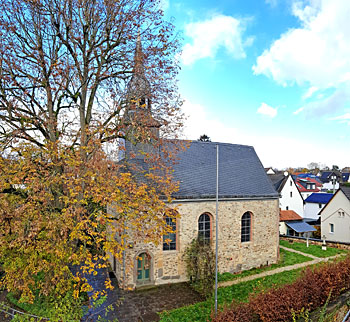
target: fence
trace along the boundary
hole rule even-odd
[[[47,318],[41,317],[23,312],[17,310],[2,303],[0,303],[0,311],[7,315],[14,317],[16,315],[22,315],[30,318],[34,318],[36,322],[43,321],[49,321],[49,319]]]
[[[328,246],[337,248],[342,249],[350,250],[350,243],[348,242],[341,242],[326,240],[326,245]],[[305,237],[300,237],[284,235],[280,235],[280,239],[282,240],[286,240],[292,242],[297,240],[301,240],[306,241],[307,238]],[[322,245],[324,240],[312,238],[309,238],[309,244],[320,245]]]

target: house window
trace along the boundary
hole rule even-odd
[[[211,233],[211,219],[209,214],[205,213],[201,215],[200,216],[198,220],[198,238],[203,241],[208,242],[210,241]]]
[[[290,197],[292,197],[292,192],[290,192]]]
[[[167,226],[171,227],[173,233],[170,233],[163,235],[163,249],[164,251],[171,250],[176,250],[176,218],[167,217],[166,215],[165,219]]]
[[[330,223],[330,233],[334,233],[334,224]]]
[[[292,186],[292,179],[290,182],[290,186]]]
[[[247,242],[251,240],[251,213],[249,212],[245,212],[247,213],[244,213],[241,219],[241,242]]]
[[[286,210],[289,210],[289,208],[290,207],[286,206]]]
[[[322,204],[320,202],[319,204],[319,208],[321,209],[322,208]]]

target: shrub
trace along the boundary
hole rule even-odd
[[[186,265],[186,269],[188,277],[190,281],[190,285],[198,292],[202,295],[207,298],[212,295],[213,290],[215,281],[215,255],[209,242],[202,241],[196,238],[191,243],[186,249],[184,254],[184,258]]]
[[[350,257],[345,258],[347,259],[338,262],[322,264],[314,268],[307,268],[298,280],[293,283],[278,288],[276,287],[264,292],[251,296],[248,304],[238,305],[234,305],[229,308],[226,308],[221,312],[212,321],[218,322],[227,321],[245,321],[242,316],[251,316],[251,321],[274,322],[283,322],[292,321],[292,315],[300,313],[306,310],[313,310],[325,304],[327,301],[335,298],[345,291],[350,289]]]

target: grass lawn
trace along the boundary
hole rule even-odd
[[[309,247],[306,247],[306,242],[300,242],[288,243],[290,242],[284,240],[280,240],[280,245],[286,247],[296,250],[319,257],[326,257],[333,256],[339,254],[344,254],[348,253],[348,251],[340,249],[328,247],[328,245],[326,251],[322,250],[322,249],[321,245],[309,245]]]
[[[261,292],[263,290],[268,289],[274,286],[278,286],[294,282],[301,272],[301,268],[297,270],[289,271],[276,274],[226,287],[220,288],[218,290],[218,305],[222,307],[225,304],[229,304],[234,300],[239,302],[248,301],[249,294]],[[183,307],[170,311],[160,312],[161,322],[194,322],[207,321],[214,307],[214,296],[206,301],[197,303],[189,306]]]
[[[295,253],[287,251],[283,249],[280,249],[280,259],[278,263],[266,266],[259,268],[255,268],[241,272],[242,273],[235,274],[227,273],[219,274],[218,278],[219,282],[233,280],[244,277],[275,269],[281,267],[292,265],[305,262],[313,260],[309,257],[308,257]]]

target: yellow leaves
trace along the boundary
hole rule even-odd
[[[85,152],[95,151],[90,158],[83,160],[79,150],[67,150],[63,144],[47,145],[42,150],[29,145],[16,147],[21,154],[16,162],[0,159],[0,187],[6,188],[15,185],[25,185],[18,189],[24,196],[4,195],[0,196],[0,255],[6,271],[4,285],[10,289],[21,291],[26,301],[34,297],[29,290],[35,286],[43,293],[65,294],[68,290],[72,291],[75,299],[84,291],[90,290],[88,283],[79,275],[73,275],[69,269],[72,264],[80,266],[82,274],[97,275],[97,269],[102,269],[106,260],[105,253],[113,254],[117,260],[122,260],[122,252],[129,247],[135,246],[137,241],[158,243],[161,236],[167,229],[163,219],[163,214],[169,212],[168,216],[176,220],[177,215],[168,211],[165,201],[170,201],[174,187],[170,179],[159,175],[157,171],[166,169],[162,166],[151,166],[149,172],[141,172],[147,182],[139,179],[140,171],[135,175],[121,171],[122,166],[110,161],[100,148],[91,146],[84,148]],[[113,287],[108,281],[106,288]],[[40,282],[36,279],[41,273]]]
[[[73,292],[73,297],[74,299],[78,299],[79,298],[79,294],[80,294],[79,290],[75,289]]]

